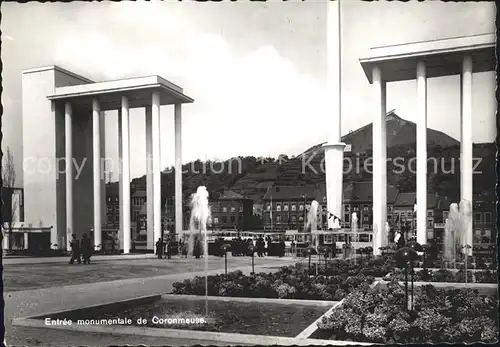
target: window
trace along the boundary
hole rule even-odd
[[[325,203],[327,202],[327,198],[325,197],[324,196],[322,200],[324,204]]]
[[[235,212],[236,211],[236,207],[235,206],[231,206],[231,212]]]
[[[358,212],[359,210],[359,208],[356,204],[354,207],[353,205],[353,210],[354,212]]]
[[[478,229],[474,231],[473,239],[473,243],[481,243],[482,235],[482,231],[479,229]]]
[[[239,207],[239,211],[240,213],[243,212],[243,207],[241,204]]]
[[[233,215],[231,217],[230,215],[230,220],[233,224],[235,221],[235,216]]]
[[[367,234],[359,234],[358,237],[359,242],[369,242],[369,235]]]
[[[304,206],[305,205],[301,204],[299,206],[299,211],[304,211]]]
[[[267,208],[266,206],[267,211],[270,211],[271,209],[271,204],[267,204]]]
[[[428,231],[427,234],[427,240],[432,240],[434,237],[434,232],[432,231]]]
[[[228,220],[227,221],[227,216],[222,216],[222,221],[225,225],[226,224]]]
[[[284,205],[283,203],[283,210],[285,211],[289,211],[289,206],[286,202]]]
[[[120,222],[119,221],[119,216],[117,215],[114,216],[115,222],[116,223]]]
[[[299,216],[299,220],[301,223],[304,219],[304,218],[301,214],[301,216]]]
[[[369,218],[368,220],[368,216],[364,216],[363,219],[364,222],[368,222]]]
[[[282,204],[278,203],[276,205],[276,211],[281,211],[281,205]]]
[[[296,223],[296,216],[291,216],[291,221],[292,223]]]
[[[344,208],[345,212],[348,212],[346,213],[350,212],[350,205],[345,205]]]
[[[485,212],[484,215],[484,223],[492,223],[492,216],[491,212]]]
[[[109,205],[107,205],[107,212],[110,213],[113,211],[113,206]]]
[[[481,212],[478,212],[474,213],[474,222],[477,223],[481,223],[482,221],[482,214]]]
[[[490,243],[492,242],[491,237],[491,230],[487,229],[486,228],[483,232],[483,236],[482,241],[484,243]]]
[[[363,229],[369,229],[369,224],[363,224]]]
[[[112,215],[108,215],[107,219],[108,223],[109,224],[113,224],[113,216]]]
[[[393,207],[394,206],[390,205],[388,207],[388,212],[391,213],[393,212]]]
[[[434,222],[433,224],[433,219],[428,219],[427,222],[427,227],[429,228],[433,228]]]
[[[407,215],[406,213],[407,217],[412,217],[413,215],[413,211],[407,211]]]
[[[448,217],[449,211],[443,211],[443,221],[445,221]]]
[[[325,235],[324,238],[324,243],[327,244],[332,244],[333,242],[333,235]]]
[[[348,223],[350,222],[350,214],[348,213],[347,212],[344,216],[344,221]]]
[[[434,213],[433,214],[433,210],[428,210],[427,215],[429,217],[433,217]]]
[[[363,211],[368,211],[369,209],[368,210],[368,205],[363,205]]]
[[[214,224],[218,224],[219,222],[219,221],[218,217],[214,217],[213,222]]]
[[[279,215],[277,216],[276,217],[276,221],[277,223],[281,223],[282,219],[280,215]]]
[[[296,211],[296,205],[297,204],[293,203],[291,205],[291,211]]]
[[[222,207],[222,212],[225,213],[227,212],[227,207],[225,206]]]

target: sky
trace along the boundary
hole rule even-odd
[[[96,81],[101,81],[157,74],[183,87],[185,93],[195,99],[195,103],[183,106],[183,162],[199,159],[225,159],[240,155],[271,156],[299,154],[309,147],[328,140],[328,122],[331,118],[326,110],[326,2],[318,0],[284,2],[276,0],[265,3],[235,2],[220,3],[168,2],[18,3],[2,3],[2,29],[3,95],[3,151],[8,146],[12,149],[17,170],[22,168],[22,136],[22,126],[21,71],[33,67],[57,65]],[[495,3],[485,2],[364,2],[352,0],[342,2],[342,135],[372,122],[373,108],[371,89],[358,59],[366,56],[371,47],[494,32]],[[442,131],[456,139],[460,139],[459,76],[428,79],[428,127]],[[493,142],[495,134],[495,76],[493,72],[473,74],[473,142]],[[395,109],[402,118],[416,122],[416,81],[407,81],[387,84],[387,110]],[[134,108],[131,112],[131,177],[145,174],[145,119],[143,110]],[[174,133],[173,106],[161,107],[161,168],[174,164]],[[118,154],[117,112],[106,112],[106,156],[116,158]]]

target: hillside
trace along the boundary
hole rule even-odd
[[[295,185],[312,186],[325,183],[325,176],[321,169],[324,156],[322,143],[310,148],[296,157],[288,157],[282,154],[278,159],[268,158],[242,157],[234,158],[221,162],[203,162],[199,161],[183,165],[183,194],[185,199],[201,185],[205,185],[214,198],[225,189],[230,189],[247,195],[257,200],[263,196],[269,187],[274,185],[285,186]],[[416,152],[416,124],[401,118],[392,111],[387,114],[387,139],[388,175],[388,183],[396,186],[403,192],[411,192],[416,190],[415,174],[416,163],[413,158]],[[446,134],[429,128],[427,132],[429,158],[435,158],[429,161],[428,171],[429,175],[428,184],[429,193],[437,193],[444,196],[456,196],[460,180],[460,143]],[[342,141],[351,146],[350,152],[345,152],[344,169],[344,181],[368,181],[372,179],[371,170],[367,160],[372,154],[372,123],[343,136]],[[474,144],[474,158],[481,158],[475,171],[482,171],[481,176],[474,179],[474,192],[493,192],[496,180],[496,174],[494,167],[496,148],[494,144]],[[162,196],[172,196],[174,191],[174,169],[170,168],[162,174]],[[145,176],[132,180],[132,189],[145,189],[146,183]],[[454,166],[454,174],[450,171]]]

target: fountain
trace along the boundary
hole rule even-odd
[[[316,270],[316,274],[318,274],[319,265],[319,253],[318,249],[319,245],[319,238],[317,224],[319,203],[315,200],[313,200],[307,215],[306,230],[311,227],[312,242],[310,242],[314,245],[317,255]]]
[[[351,229],[353,236],[353,242],[354,240],[353,246],[353,250],[354,262],[356,265],[356,243],[358,240],[358,220],[357,213],[355,212],[352,213],[351,225]]]
[[[201,186],[197,188],[197,192],[191,195],[191,214],[189,228],[188,251],[192,252],[199,248],[202,238],[204,246],[203,250],[205,266],[205,312],[208,318],[208,249],[207,228],[207,224],[210,220],[210,210],[208,200],[209,195],[205,186]]]
[[[444,259],[448,265],[452,264],[453,268],[456,268],[457,254],[461,253],[461,249],[464,248],[465,262],[465,267],[466,265],[468,252],[467,249],[467,236],[471,231],[469,229],[471,217],[470,201],[462,200],[459,205],[453,202],[450,206],[448,217],[445,222],[445,230],[443,244],[444,251],[443,253]]]

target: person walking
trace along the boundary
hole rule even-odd
[[[88,238],[86,233],[82,234],[81,249],[83,260],[83,264],[90,264],[90,260],[92,253],[92,247],[90,238]]]
[[[171,259],[171,244],[169,239],[167,239],[167,241],[165,245],[165,259]]]
[[[69,264],[73,264],[75,259],[78,262],[76,263],[81,264],[80,251],[80,243],[78,239],[76,238],[76,234],[72,234],[72,239],[70,243],[71,251],[71,258]]]
[[[158,259],[162,259],[163,242],[161,237],[160,237],[156,243],[156,254]]]

